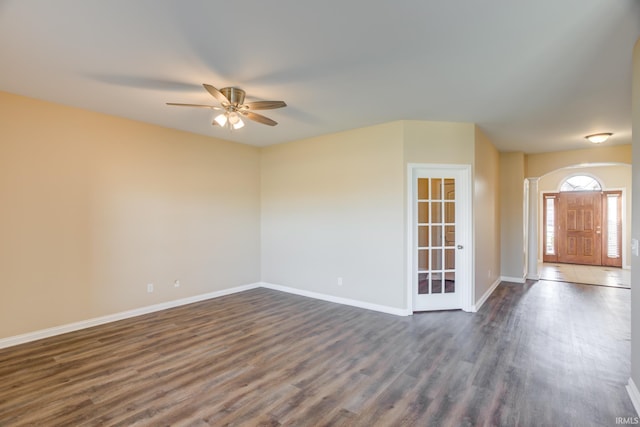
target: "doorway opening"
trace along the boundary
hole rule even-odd
[[[584,175],[577,175],[565,179],[557,193],[543,193],[543,262],[616,267],[622,267],[622,191],[604,191],[600,183],[592,177]]]
[[[408,164],[408,179],[409,201],[408,258],[408,308],[413,312],[456,309],[472,311],[473,296],[471,200],[471,173],[469,165],[420,164]]]

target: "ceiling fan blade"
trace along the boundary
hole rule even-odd
[[[172,103],[171,103],[166,103],[166,105],[173,106],[178,106],[193,107],[206,108],[218,110],[222,110],[222,108],[214,106],[209,105],[195,104]]]
[[[230,104],[230,101],[217,89],[211,85],[205,83],[203,86],[212,96],[218,100],[221,104],[226,105]]]
[[[275,109],[285,107],[288,105],[283,101],[257,101],[255,102],[250,102],[243,105],[243,106],[251,110],[258,110]]]
[[[259,114],[248,111],[242,111],[241,113],[248,118],[255,121],[266,125],[273,126],[277,125],[277,122],[269,118]]]

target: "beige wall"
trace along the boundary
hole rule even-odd
[[[474,267],[475,273],[473,277],[475,301],[479,299],[500,276],[501,271],[500,246],[500,229],[499,154],[488,138],[475,125],[467,123],[404,121],[404,155],[405,163],[423,163],[464,164],[472,166],[473,194],[472,214],[474,223]]]
[[[439,164],[468,165],[472,166],[472,180],[473,172],[475,144],[475,128],[473,124],[467,123],[441,122],[415,121],[403,121],[404,164]],[[405,206],[407,206],[408,189],[405,184]],[[471,282],[475,289],[475,276],[470,272]],[[475,292],[475,302],[479,295]],[[473,200],[470,207],[473,213]],[[405,220],[405,229],[409,228]],[[476,257],[474,252],[472,257]]]
[[[500,247],[498,179],[498,153],[490,142],[473,124],[436,122],[402,121],[263,148],[261,169],[262,173],[261,209],[262,215],[262,278],[266,282],[329,295],[398,308],[407,308],[406,245],[407,221],[407,163],[469,164],[481,163],[478,176],[474,178],[474,203],[480,203],[483,209],[478,220],[482,225],[478,238],[484,245],[473,255],[481,259],[474,265],[483,273],[474,290],[477,300],[500,275]],[[337,286],[337,277],[343,277],[343,286]]]
[[[525,154],[520,152],[500,153],[500,196],[501,200],[500,207],[501,217],[501,275],[512,280],[523,281],[526,273],[524,227],[524,204]]]
[[[402,155],[402,122],[387,124],[344,132],[264,148],[262,152],[261,210],[262,214],[262,280],[269,283],[396,308],[404,308],[406,291],[404,254],[405,230],[404,190],[405,172]],[[338,286],[337,277],[343,277],[343,286]]]
[[[261,149],[8,94],[0,93],[0,236],[0,267],[5,279],[0,300],[0,338],[16,335],[242,285],[262,281],[394,308],[406,308],[407,278],[407,163],[471,164],[476,170],[474,203],[482,203],[482,229],[476,237],[484,242],[477,268],[483,275],[475,291],[478,299],[499,271],[498,155],[488,139],[471,124],[400,121]],[[146,293],[146,283],[155,283],[155,293]],[[177,278],[183,283],[179,289],[172,286]]]
[[[404,158],[406,163],[441,163],[474,165],[474,148],[475,128],[473,124],[466,123],[413,121],[403,121]]]
[[[605,190],[623,190],[623,217],[624,221],[623,228],[624,237],[622,242],[623,246],[623,267],[629,267],[629,261],[631,230],[631,208],[632,204],[631,185],[631,165],[620,165],[616,166],[604,166],[577,168],[567,168],[552,172],[540,178],[538,184],[539,196],[539,212],[543,212],[542,207],[542,193],[557,192],[560,186],[565,179],[570,176],[582,174],[588,175],[597,178]],[[538,246],[539,250],[538,259],[542,260],[543,246],[543,215],[541,214],[539,220],[539,227]]]
[[[632,152],[630,144],[624,145],[605,145],[586,148],[582,150],[576,150],[526,155],[526,162],[525,171],[526,177],[540,177],[546,174],[559,169],[571,166],[604,163],[614,163],[631,164]]]
[[[635,46],[633,53],[633,84],[632,95],[633,127],[632,133],[633,137],[633,154],[632,179],[634,183],[633,188],[633,204],[632,209],[634,213],[632,224],[632,237],[640,240],[640,38]],[[636,386],[640,388],[640,267],[640,258],[637,256],[631,256],[631,348],[631,376]]]
[[[0,289],[0,338],[259,281],[259,149],[8,94],[0,93],[0,269],[3,279]],[[154,283],[156,290],[149,295],[146,291],[146,283]],[[172,287],[175,279],[181,280],[181,288]]]
[[[477,301],[501,276],[500,229],[500,180],[499,176],[500,170],[500,158],[498,152],[487,137],[476,126],[475,133],[475,143],[474,191],[474,237],[475,259],[475,297]]]

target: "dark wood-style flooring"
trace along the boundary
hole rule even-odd
[[[398,317],[263,289],[257,289],[0,350],[0,426],[186,425],[397,426],[615,426],[616,417],[636,416],[624,387],[629,377],[630,329],[629,290],[542,281],[525,285],[502,283],[477,314],[454,311],[425,313],[407,317]]]

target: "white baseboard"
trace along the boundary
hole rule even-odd
[[[113,314],[68,324],[1,339],[0,340],[0,349],[58,335],[112,322],[142,315],[167,309],[223,296],[248,290],[260,287],[259,283],[250,284],[185,298],[166,302]]]
[[[638,416],[639,414],[640,417],[640,392],[633,380],[634,379],[630,378],[627,386],[626,387],[627,390],[629,395]]]
[[[166,302],[122,312],[81,321],[0,339],[0,349],[38,340],[112,322],[193,303],[262,287],[321,300],[402,316],[409,316],[412,312],[408,310],[338,297],[268,283],[260,282],[227,289]]]
[[[365,309],[401,316],[407,316],[413,313],[410,310],[375,304],[371,303],[324,294],[315,292],[298,289],[280,285],[263,282],[261,282],[259,286],[270,289],[298,295],[316,299]]]
[[[527,275],[526,278],[527,279],[536,281],[540,280],[540,275],[538,274],[534,274],[536,275]]]
[[[501,276],[500,280],[503,281],[517,283],[523,284],[526,283],[526,277],[519,277]]]
[[[502,278],[498,278],[482,296],[472,307],[472,312],[477,312],[495,290],[498,287],[502,280]]]

